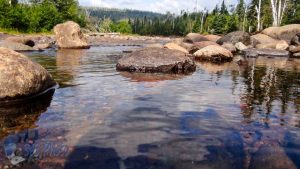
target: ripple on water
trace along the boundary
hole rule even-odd
[[[299,114],[300,106],[300,73],[299,60],[295,59],[277,58],[273,59],[263,58],[249,59],[247,64],[239,66],[233,62],[218,65],[204,62],[197,62],[197,71],[190,75],[146,74],[119,72],[115,71],[115,64],[122,55],[122,51],[139,49],[141,47],[111,46],[95,46],[88,50],[66,50],[25,53],[32,59],[43,65],[60,85],[46,107],[38,110],[33,108],[43,105],[35,102],[27,106],[24,112],[15,108],[0,108],[0,112],[6,112],[11,110],[20,114],[0,114],[1,144],[12,137],[19,139],[4,145],[4,149],[0,148],[0,168],[6,165],[12,166],[4,150],[12,150],[16,147],[23,149],[29,145],[42,155],[38,158],[31,150],[26,162],[22,164],[27,167],[56,168],[101,168],[105,169],[134,168],[158,168],[162,169],[175,168],[262,168],[269,165],[279,169],[286,160],[289,168],[299,167],[300,148],[299,143],[300,118]],[[32,133],[37,133],[35,137],[31,137]],[[271,152],[270,147],[275,147]],[[57,151],[61,149],[66,151]]]

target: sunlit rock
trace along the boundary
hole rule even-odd
[[[0,48],[0,101],[4,101],[20,99],[31,97],[44,91],[56,85],[56,82],[52,78],[50,74],[40,65],[32,61],[25,56],[9,49],[4,48]]]
[[[262,31],[262,33],[271,37],[275,39],[284,40],[288,43],[290,44],[292,40],[296,35],[300,33],[300,24],[290,24],[292,25],[287,25],[279,27],[272,27],[266,28],[266,29]]]
[[[193,46],[189,48],[189,53],[192,54],[193,54],[197,51],[203,48],[211,45],[215,45],[220,46],[216,43],[211,41],[203,41],[199,42],[193,43]]]
[[[62,24],[59,24],[54,27],[54,31],[56,38],[57,42],[57,46],[60,48],[77,49],[85,49],[90,47],[87,42],[87,39],[81,31],[80,27],[77,23],[70,21],[69,21]]]
[[[174,43],[168,43],[164,45],[164,48],[175,50],[181,51],[182,52],[188,54],[188,51],[184,48]]]
[[[267,35],[263,34],[255,34],[257,35],[252,35],[250,38],[252,46],[254,46],[254,47],[259,44],[262,44],[275,43],[277,40]]]
[[[246,46],[241,42],[237,43],[236,42],[235,46],[237,50],[241,51],[246,49],[249,47]]]
[[[231,61],[233,58],[233,54],[228,50],[220,46],[219,46],[212,45],[208,46],[199,50],[194,54],[196,59],[199,60],[206,60],[214,62],[218,62]]]

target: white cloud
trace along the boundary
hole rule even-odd
[[[95,6],[99,7],[118,8],[125,9],[123,8],[151,11],[163,13],[169,11],[173,13],[177,13],[178,14],[182,10],[194,11],[195,9],[196,4],[196,0],[112,0],[79,0],[80,4],[84,6]],[[201,10],[205,8],[210,10],[214,8],[216,4],[220,5],[222,1],[223,0],[198,0],[198,10]],[[236,4],[238,0],[225,0],[225,1],[227,5]]]

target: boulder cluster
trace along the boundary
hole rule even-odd
[[[18,103],[35,97],[46,92],[56,86],[56,83],[52,77],[47,71],[47,70],[37,63],[34,62],[22,54],[16,52],[32,51],[45,50],[43,49],[51,48],[56,44],[57,48],[79,49],[77,48],[84,49],[89,48],[86,38],[81,31],[80,27],[77,23],[69,21],[54,27],[55,36],[11,36],[0,42],[0,105]]]
[[[248,33],[241,31],[232,32],[224,36],[212,35],[203,35],[195,33],[190,33],[183,38],[173,39],[172,42],[148,45],[143,49],[135,51],[124,51],[125,55],[119,60],[116,66],[117,70],[121,71],[145,73],[166,73],[187,74],[196,70],[196,65],[195,61],[206,61],[218,63],[232,61],[235,53],[243,54],[248,57],[267,56],[300,57],[300,24],[295,24],[278,27],[270,27],[257,34],[251,35]],[[56,47],[59,49],[86,49],[90,47],[86,35],[83,34],[79,25],[71,21],[54,26],[55,36],[11,36],[0,42],[0,104],[4,101],[16,100],[34,96],[56,85],[50,74],[41,66],[16,51],[26,51],[43,50],[49,48]]]

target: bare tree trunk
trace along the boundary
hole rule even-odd
[[[288,0],[271,0],[272,13],[273,19],[273,26],[280,26],[282,21],[282,19],[284,15],[284,13],[286,9]]]
[[[261,8],[262,0],[259,0],[259,3],[257,7],[256,5],[257,17],[257,31],[260,31],[261,29]]]
[[[247,19],[246,14],[248,9],[246,4],[245,3],[245,8],[243,22],[243,31],[245,31],[245,27],[246,19]]]
[[[200,33],[202,33],[203,29],[203,26],[204,18],[206,14],[205,10],[202,14],[201,23],[200,29]]]

